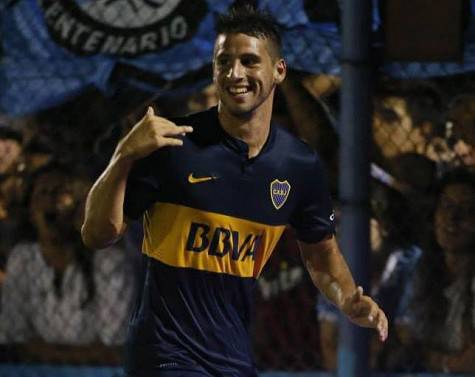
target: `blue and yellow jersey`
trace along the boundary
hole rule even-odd
[[[128,345],[127,370],[135,375],[144,376],[163,369],[186,369],[200,371],[215,376],[255,376],[255,369],[252,358],[248,329],[252,314],[252,293],[255,282],[287,225],[294,227],[300,241],[317,242],[334,232],[332,208],[320,161],[311,148],[281,128],[272,126],[266,143],[257,158],[248,158],[248,145],[228,135],[219,124],[216,107],[207,111],[174,120],[177,124],[193,126],[194,132],[185,137],[183,146],[160,149],[134,165],[127,184],[124,211],[127,217],[134,219],[143,217],[144,237],[142,250],[145,262],[142,290],[130,323]]]

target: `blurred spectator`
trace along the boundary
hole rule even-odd
[[[404,294],[405,298],[401,303],[396,321],[397,336],[402,345],[398,353],[393,354],[388,368],[412,370],[421,369],[436,372],[475,373],[475,253],[475,175],[465,170],[460,169],[447,173],[439,182],[434,213],[433,242],[424,247],[424,253],[417,265],[413,278]]]
[[[186,105],[187,109],[187,112],[196,112],[203,111],[217,105],[218,99],[215,84],[210,84],[201,90],[191,96],[188,100]]]
[[[430,153],[434,149],[432,145],[434,137],[441,134],[443,103],[442,96],[436,87],[425,82],[415,82],[392,84],[386,83],[377,93],[374,104],[373,129],[373,137],[376,149],[376,161],[386,168],[386,161],[402,153],[412,152],[424,155],[432,159],[439,159],[438,155]],[[439,148],[444,148],[443,143]]]
[[[475,95],[471,94],[465,94],[455,98],[450,104],[447,119],[447,131],[449,135],[447,135],[452,142],[456,158],[460,159],[460,162],[464,165],[471,168],[475,168]]]
[[[289,227],[283,234],[272,256],[258,280],[256,295],[255,325],[253,331],[256,364],[260,370],[273,370],[288,369],[291,365],[293,370],[314,370],[320,367],[319,350],[319,340],[314,312],[314,305],[316,292],[310,277],[302,264],[294,232]],[[276,315],[276,308],[280,308],[286,315]],[[283,351],[279,353],[275,353],[276,348]],[[309,324],[312,331],[309,331]]]
[[[371,207],[373,216],[372,221],[376,224],[377,231],[373,228],[371,229],[372,241],[371,246],[373,253],[373,285],[377,291],[381,283],[381,278],[384,282],[384,270],[391,258],[398,254],[402,254],[407,258],[419,256],[421,252],[418,246],[416,227],[413,225],[416,223],[415,218],[419,208],[411,206],[411,204],[403,194],[398,191],[379,182],[374,182],[373,185],[371,199]],[[394,311],[389,301],[395,299],[400,292],[387,292],[387,295],[383,294],[378,297],[379,304],[383,307],[389,318]],[[380,233],[380,242],[376,242],[375,237],[375,233]],[[394,289],[398,290],[401,289],[397,284]],[[401,221],[401,219],[407,219],[407,221]]]
[[[378,303],[386,313],[389,321],[390,333],[394,327],[394,319],[414,274],[415,267],[423,252],[419,246],[418,233],[420,220],[417,215],[421,208],[414,202],[410,202],[404,195],[392,188],[377,183],[373,190],[371,199],[372,209],[381,238],[379,250],[374,248],[378,246],[373,240],[372,247],[375,256],[373,266],[373,293]],[[387,363],[386,359],[392,355],[394,349],[401,346],[395,337],[390,337],[385,344],[376,343],[373,349],[374,367],[379,370],[384,370]],[[376,232],[372,229],[372,235]]]
[[[435,162],[423,155],[413,152],[409,152],[407,153],[401,153],[388,160],[389,169],[396,180],[402,184],[401,189],[406,193],[412,193],[416,192],[425,195],[432,189],[437,177],[437,166]]]
[[[339,76],[320,74],[311,74],[305,76],[302,80],[302,84],[313,97],[317,99],[328,96],[340,89],[341,83],[341,79]]]
[[[0,124],[0,175],[4,175],[10,173],[16,167],[18,162],[20,158],[22,147],[22,134],[18,131],[12,128],[2,124]]]
[[[289,71],[285,80],[280,86],[285,98],[289,114],[293,124],[294,132],[316,150],[323,161],[324,161],[331,189],[334,192],[337,186],[338,168],[338,146],[339,144],[337,131],[335,127],[335,121],[328,107],[323,100],[307,90],[302,81],[308,76],[301,77],[300,73],[293,71]]]
[[[410,217],[402,213],[400,218],[393,218],[395,227],[400,226],[405,230],[409,224],[412,229],[418,229],[421,234],[427,234],[427,228],[431,228],[432,224],[426,221],[427,213],[431,212],[432,203],[430,195],[436,182],[441,169],[439,164],[425,156],[414,152],[402,153],[388,160],[388,166],[395,181],[391,186],[402,192],[413,209]]]
[[[0,163],[4,162],[3,167],[6,168],[0,176],[0,270],[4,270],[7,256],[14,245],[21,239],[25,240],[31,238],[31,229],[28,218],[27,200],[31,187],[30,179],[36,170],[48,163],[52,156],[49,148],[36,140],[23,137],[23,133],[9,128],[0,128],[0,149],[2,149],[3,137],[9,137],[13,144],[13,148],[6,147],[2,151],[10,150],[11,154],[3,160],[0,157]],[[5,161],[9,162],[7,165]]]
[[[84,248],[80,238],[79,227],[82,222],[84,200],[89,186],[88,181],[62,168],[50,166],[38,172],[34,182],[30,205],[30,216],[38,237],[37,242],[21,243],[15,246],[8,258],[4,288],[2,297],[1,332],[3,343],[13,344],[18,358],[23,361],[75,363],[119,363],[121,352],[119,346],[124,342],[128,310],[133,287],[131,274],[127,273],[124,251],[115,247],[94,252]]]
[[[401,222],[403,218],[410,220],[414,216],[414,212],[411,208],[407,199],[397,190],[379,182],[375,181],[372,187],[371,204],[372,214],[370,230],[371,249],[372,253],[371,268],[371,290],[378,303],[388,316],[389,321],[393,318],[404,291],[404,286],[409,280],[414,269],[415,264],[422,253],[416,241],[416,231],[411,221]],[[319,322],[320,336],[320,348],[322,352],[322,364],[326,370],[336,370],[338,337],[338,310],[322,297],[319,296],[317,306],[317,314]],[[372,344],[371,361],[372,367],[379,368],[379,350],[382,344],[374,337]],[[392,274],[392,279],[388,281],[388,269],[396,270],[398,274]]]
[[[16,177],[19,172],[24,168],[21,158],[23,137],[20,132],[6,125],[0,124],[0,288],[4,279],[4,270],[7,252],[12,247],[14,236],[13,231],[17,222],[12,213],[12,203],[15,202],[18,196],[18,184],[20,181]]]
[[[0,125],[0,221],[6,219],[8,216],[8,207],[9,203],[17,193],[18,189],[17,185],[19,181],[14,178],[25,169],[25,165],[22,159],[22,147],[23,135],[18,131],[5,125]]]

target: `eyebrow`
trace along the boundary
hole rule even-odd
[[[244,53],[239,57],[242,58],[252,58],[260,61],[261,59],[260,55],[252,53]]]

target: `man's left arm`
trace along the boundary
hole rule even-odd
[[[299,244],[302,260],[310,275],[313,282],[323,295],[348,317],[349,320],[358,325],[364,327],[373,328],[377,330],[381,341],[385,341],[388,334],[388,322],[386,316],[373,299],[363,293],[362,287],[356,285],[348,266],[339,248],[334,235],[316,243],[307,243],[299,241]]]

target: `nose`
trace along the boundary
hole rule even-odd
[[[229,69],[228,72],[227,77],[231,79],[239,79],[243,77],[243,67],[240,61],[238,59],[231,64]]]
[[[447,210],[446,211],[446,216],[449,224],[455,225],[459,223],[461,219],[461,209],[459,208],[451,208]]]

